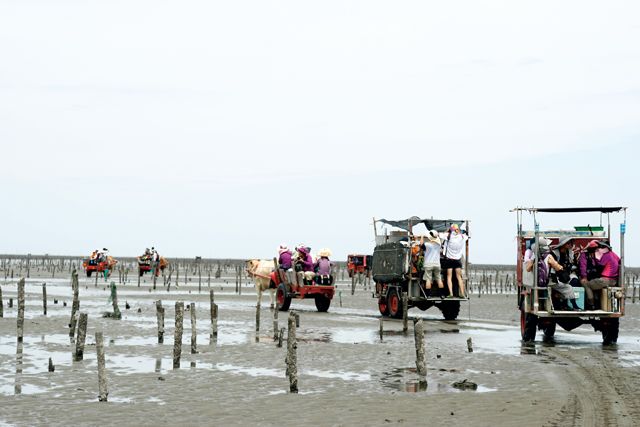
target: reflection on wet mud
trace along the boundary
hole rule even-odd
[[[16,355],[16,370],[14,392],[15,395],[20,395],[22,392],[22,384],[23,350],[23,342],[18,342],[17,346]]]
[[[491,392],[497,390],[479,385],[475,388],[458,389],[449,384],[435,378],[430,378],[426,381],[420,379],[417,374],[416,368],[396,368],[390,371],[384,372],[380,378],[383,387],[411,393],[424,392],[431,394],[444,393],[477,392]]]

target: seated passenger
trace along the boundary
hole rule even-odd
[[[304,284],[308,285],[312,284],[313,277],[315,276],[314,270],[314,263],[308,247],[302,246],[297,248],[297,252],[296,271],[302,272],[304,277]]]
[[[316,273],[316,283],[323,285],[331,285],[331,276],[332,264],[329,258],[331,254],[330,250],[325,248],[319,251],[318,255],[318,259],[314,265],[314,269]]]
[[[441,274],[440,256],[441,252],[441,242],[439,234],[436,230],[430,230],[427,237],[427,242],[423,244],[425,249],[424,258],[424,272],[423,279],[425,282],[426,295],[427,297],[431,296],[431,289],[432,281],[435,280],[440,291],[439,293],[441,298],[443,298],[442,291],[444,287]]]
[[[551,275],[551,288],[559,293],[565,300],[570,302],[572,305],[566,304],[565,308],[569,310],[580,310],[577,304],[576,297],[571,284],[571,272],[573,268],[573,248],[572,237],[563,237],[557,245],[552,246],[553,251],[551,253],[554,259],[562,266],[562,270],[555,270]]]
[[[279,252],[278,267],[285,275],[280,274],[281,280],[286,280],[287,284],[293,282],[293,272],[291,271],[293,263],[293,255],[292,253],[285,244],[281,244],[278,251]]]
[[[590,309],[595,309],[595,303],[593,291],[616,286],[619,274],[619,263],[620,259],[618,255],[614,253],[609,245],[603,242],[593,240],[588,244],[587,248],[593,250],[595,259],[597,264],[602,269],[599,277],[586,281],[580,283],[584,286],[587,306]]]

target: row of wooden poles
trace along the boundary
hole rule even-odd
[[[83,360],[88,320],[88,314],[80,311],[79,284],[77,272],[73,270],[72,275],[72,288],[73,296],[69,329],[69,335],[75,346],[73,353],[74,362]],[[285,360],[286,372],[289,382],[290,393],[298,393],[298,367],[296,330],[300,323],[300,315],[294,311],[290,311],[287,324],[287,354]],[[416,369],[421,382],[426,382],[427,371],[424,344],[424,327],[421,319],[413,318],[416,358]],[[98,401],[108,401],[108,391],[105,365],[104,338],[102,332],[96,331],[95,336],[98,365]],[[173,369],[179,369],[181,360],[184,315],[185,307],[183,301],[176,301],[175,306],[175,321],[173,355]],[[17,330],[18,352],[21,356],[24,330],[25,282],[24,278],[18,282],[18,301]],[[218,306],[214,301],[214,291],[210,289],[210,344],[215,345],[218,335]],[[157,320],[157,337],[159,345],[164,342],[165,322],[165,311],[161,300],[155,301]],[[196,307],[195,303],[189,303],[191,326],[191,354],[197,354]],[[278,347],[282,347],[283,343],[285,328],[278,328],[278,309],[273,309],[273,339]],[[114,312],[110,317],[121,319],[118,303],[116,285],[112,281],[111,288],[111,296]],[[402,297],[403,309],[403,331],[406,335],[408,329],[408,298],[405,292]],[[258,342],[260,330],[260,305],[256,309],[255,335]],[[383,318],[379,323],[380,340],[383,340],[384,333]],[[49,371],[52,372],[56,369],[49,357]],[[470,337],[467,342],[468,351],[473,352]],[[46,292],[43,299],[46,313]]]

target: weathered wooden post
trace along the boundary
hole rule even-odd
[[[3,318],[3,313],[4,309],[3,304],[2,292],[2,288],[0,286],[0,318]]]
[[[184,307],[184,303],[178,300],[175,304],[175,331],[174,338],[173,361],[173,368],[176,369],[180,368],[181,350],[182,345],[183,325]]]
[[[297,361],[297,350],[296,327],[296,314],[291,310],[288,319],[287,355],[285,360],[286,364],[286,373],[289,379],[290,391],[292,393],[298,393]]]
[[[277,347],[281,348],[283,344],[284,334],[284,333],[285,327],[281,328],[279,332],[278,337]]]
[[[161,300],[157,300],[156,303],[157,326],[158,342],[160,344],[164,343],[164,310]]]
[[[113,309],[113,317],[117,319],[121,319],[121,313],[119,309],[118,304],[117,291],[115,282],[111,282],[111,291],[110,300],[112,301]]]
[[[407,335],[408,329],[408,294],[404,291],[402,294],[403,324],[403,333]]]
[[[78,323],[78,331],[77,335],[75,352],[74,357],[74,361],[79,361],[83,360],[84,347],[86,338],[86,333],[88,316],[87,313],[80,313]]]
[[[141,277],[141,275],[139,271],[138,272],[137,276],[138,276],[137,282],[137,286],[140,287]]]
[[[99,393],[98,398],[99,402],[106,402],[108,397],[108,392],[106,375],[105,368],[105,358],[103,338],[103,332],[96,332],[95,335],[97,356],[98,376],[98,385]]]
[[[198,293],[201,293],[202,278],[201,275],[201,265],[199,261],[198,266]]]
[[[214,303],[214,291],[210,289],[210,320],[211,324],[210,343],[215,343],[217,340],[218,330],[217,326],[218,308],[217,304]]]
[[[259,302],[256,306],[256,314],[255,333],[255,341],[258,342],[259,342],[260,322],[260,305]]]
[[[197,340],[196,317],[196,304],[192,302],[190,305],[191,332],[191,354],[197,354]]]
[[[19,343],[23,342],[24,326],[25,297],[25,289],[24,291],[25,283],[25,279],[21,278],[18,283],[18,303],[17,326],[17,340]]]
[[[55,371],[55,367],[52,361],[52,359],[53,358],[49,357],[48,364],[48,372],[52,373],[53,372]]]
[[[47,314],[47,297],[46,286],[46,282],[42,284],[43,302],[43,315],[46,316]]]
[[[355,271],[352,275],[351,279],[351,295],[354,295],[356,286],[356,276]]]
[[[379,320],[379,333],[380,341],[384,340],[383,339],[383,335],[384,331],[383,326],[383,320],[382,316]]]
[[[72,289],[73,295],[71,315],[69,326],[70,328],[69,332],[69,336],[73,339],[75,335],[75,331],[77,320],[77,314],[79,311],[79,288],[78,275],[75,269],[72,272]]]
[[[242,295],[242,266],[239,266],[239,270],[238,268],[239,273],[239,277],[238,282],[239,282],[238,289],[238,295]]]
[[[473,338],[469,337],[466,342],[467,342],[467,348],[469,353],[472,353],[473,351],[472,339]]]
[[[339,301],[339,306],[342,307],[342,291],[338,291]]]
[[[278,333],[279,329],[278,320],[278,314],[279,310],[275,307],[273,310],[273,336],[274,341],[278,341]]]
[[[427,371],[425,354],[424,343],[424,328],[422,319],[417,319],[419,320],[414,320],[414,337],[416,352],[416,363],[417,373],[421,381],[426,381]]]

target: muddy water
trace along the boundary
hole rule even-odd
[[[558,331],[553,342],[522,345],[512,298],[500,295],[472,299],[470,307],[463,305],[459,321],[443,321],[438,310],[411,310],[410,315],[425,317],[428,376],[424,382],[416,375],[413,333],[403,334],[401,321],[385,320],[383,340],[378,335],[379,317],[370,291],[360,289],[353,297],[344,283],[341,308],[335,299],[329,313],[317,313],[312,301],[293,301],[292,308],[301,314],[298,349],[300,397],[289,396],[284,363],[286,347],[277,348],[272,338],[272,313],[265,298],[261,309],[262,331],[255,335],[255,295],[246,287],[238,297],[229,286],[217,281],[213,286],[220,312],[218,342],[210,343],[208,289],[198,294],[196,284],[152,291],[149,283],[123,285],[118,290],[122,320],[102,318],[103,313],[111,310],[106,285],[81,278],[81,311],[90,314],[84,361],[73,362],[73,346],[68,335],[71,293],[68,279],[46,280],[49,297],[49,316],[42,316],[41,280],[28,282],[25,338],[20,355],[15,337],[16,303],[14,283],[3,285],[6,318],[0,319],[0,424],[59,424],[104,422],[105,413],[97,401],[97,380],[94,332],[104,331],[106,362],[110,390],[109,404],[112,423],[143,423],[149,413],[157,423],[185,422],[198,425],[215,419],[221,423],[296,424],[297,417],[283,417],[277,406],[295,404],[305,415],[305,420],[319,424],[385,423],[389,421],[418,422],[425,420],[462,423],[473,421],[475,425],[512,425],[515,414],[528,413],[533,404],[560,411],[565,397],[554,384],[571,364],[567,357],[600,355],[610,368],[628,373],[640,370],[640,337],[622,323],[618,346],[603,349],[599,334],[585,327],[570,333]],[[185,315],[181,369],[173,370],[173,306],[177,300],[196,303],[198,353],[190,354],[191,328],[188,311]],[[157,344],[154,300],[162,299],[165,310],[165,344]],[[479,385],[476,390],[458,390],[452,383],[466,379]],[[633,324],[639,310],[629,304],[628,309]],[[286,313],[280,313],[279,327],[286,327]],[[472,338],[474,353],[467,352],[467,338]],[[52,374],[47,371],[49,357],[56,367]],[[37,416],[28,414],[33,404],[40,410]],[[6,308],[7,298],[14,298],[14,308]],[[497,409],[479,416],[487,406]]]

